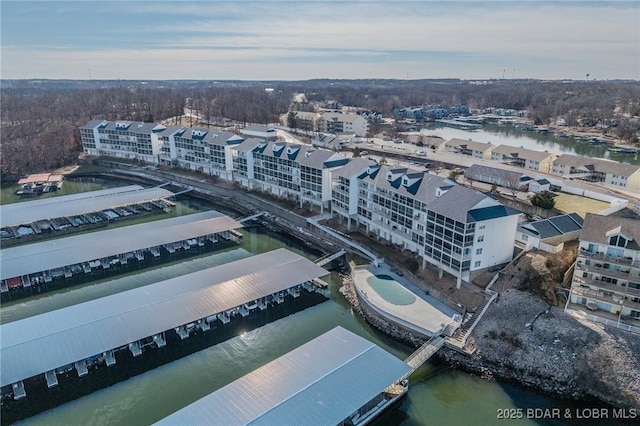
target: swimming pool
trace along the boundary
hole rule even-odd
[[[397,282],[391,277],[387,275],[379,274],[381,275],[372,275],[367,278],[367,283],[384,299],[388,302],[397,305],[410,305],[416,301],[416,297]]]

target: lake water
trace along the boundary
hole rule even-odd
[[[414,350],[379,333],[356,315],[338,291],[339,283],[337,274],[328,278],[332,298],[323,303],[249,332],[241,333],[232,339],[27,419],[19,423],[30,425],[140,425],[151,424],[339,325],[374,342],[402,360]],[[497,410],[516,408],[576,407],[581,405],[557,400],[500,382],[483,380],[436,363],[429,363],[417,370],[410,378],[410,386],[407,398],[377,421],[375,425],[492,425],[497,423]],[[8,322],[203,269],[279,248],[284,246],[313,260],[317,255],[277,234],[243,231],[244,238],[241,246],[114,279],[3,305],[1,310],[2,322]],[[525,418],[518,424],[541,424]],[[542,424],[566,424],[558,421]]]
[[[453,138],[466,139],[471,139],[477,142],[490,143],[497,145],[508,145],[536,150],[548,151],[559,155],[563,153],[598,158],[603,158],[640,165],[640,156],[608,152],[605,146],[591,144],[587,142],[580,142],[573,138],[559,138],[552,135],[525,131],[517,129],[512,126],[486,125],[476,131],[468,131],[439,125],[422,130],[424,134],[439,136],[446,140]]]

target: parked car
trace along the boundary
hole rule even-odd
[[[415,154],[419,156],[425,156],[427,155],[426,151],[425,151],[420,150],[415,153]]]

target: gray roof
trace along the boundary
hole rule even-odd
[[[248,138],[242,142],[236,145],[234,145],[232,149],[241,152],[245,153],[251,151],[257,146],[261,143],[265,143],[267,142],[263,139],[250,137],[251,138]]]
[[[175,194],[163,188],[154,188],[144,189],[136,185],[125,187],[50,198],[22,203],[15,203],[0,207],[0,219],[2,227],[24,224],[29,224],[41,220],[67,217],[100,211],[116,207],[140,203],[148,201],[171,197]]]
[[[487,166],[476,164],[474,164],[465,170],[465,176],[477,180],[483,180],[483,178],[499,178],[506,182],[515,182],[513,183],[521,182],[526,176],[531,180],[529,176],[520,171],[515,171]]]
[[[636,219],[623,218],[611,216],[603,216],[595,214],[587,213],[584,222],[580,238],[581,241],[587,241],[605,245],[609,245],[609,238],[606,234],[612,231],[622,233],[625,237],[634,239],[628,243],[627,248],[633,250],[640,250],[640,220]]]
[[[457,138],[453,138],[445,142],[445,146],[457,147],[460,148],[464,147],[469,150],[483,152],[494,147],[491,143],[486,143],[478,142],[471,140],[466,140]]]
[[[308,147],[302,147],[302,153],[297,158],[298,164],[317,169],[330,168],[342,165],[347,163],[348,159],[341,154],[326,150]]]
[[[546,239],[581,230],[584,222],[582,218],[576,213],[571,213],[571,214],[555,216],[551,218],[520,225],[521,228],[538,237],[541,239]]]
[[[186,407],[160,421],[159,425],[179,425],[216,424],[228,426],[252,424],[259,425],[301,425],[338,424],[406,374],[411,371],[411,367],[371,342],[341,327],[337,327]]]
[[[345,165],[333,172],[334,176],[340,176],[349,179],[361,175],[367,168],[369,166],[377,163],[373,160],[366,159],[366,158],[357,157],[352,159]]]
[[[469,220],[469,212],[475,208],[479,207],[479,204],[483,205],[487,204],[487,207],[494,206],[501,206],[497,202],[476,191],[457,185],[449,189],[442,195],[434,199],[428,206],[430,210],[464,223],[475,221],[474,219]]]
[[[412,199],[425,203],[430,210],[441,214],[464,223],[489,219],[511,214],[503,208],[501,211],[493,210],[489,212],[485,210],[480,214],[480,210],[488,208],[503,207],[499,203],[475,190],[458,185],[450,179],[444,178],[424,172],[403,168],[393,168],[381,165],[379,172],[372,177],[368,175],[363,179],[371,179],[376,186],[405,196]],[[404,175],[416,183],[405,187],[401,182]],[[388,172],[395,173],[396,179],[389,181],[387,177]],[[474,209],[478,214],[470,215]],[[442,193],[438,196],[438,188]]]
[[[200,213],[97,232],[78,235],[4,249],[0,250],[0,258],[1,264],[0,279],[7,279],[95,260],[157,246],[242,227],[240,223],[229,217],[214,211]]]
[[[362,118],[364,120],[360,115],[354,114],[348,114],[333,112],[326,112],[321,115],[320,120],[324,120],[328,121],[335,120],[341,122],[350,122],[352,123]]]
[[[591,170],[602,173],[609,174],[614,174],[628,177],[640,171],[640,165],[625,164],[610,160],[581,156],[577,156],[569,154],[562,154],[554,162],[555,166],[563,164],[568,167],[573,167],[578,169]]]
[[[327,272],[306,258],[285,249],[278,249],[273,251],[171,279],[21,320],[1,325],[0,330],[1,340],[0,368],[2,372],[0,385],[4,386],[139,340],[241,305],[327,274]]]

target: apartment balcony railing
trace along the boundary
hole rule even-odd
[[[640,282],[640,276],[632,275],[628,272],[623,272],[605,268],[601,266],[593,265],[587,265],[584,263],[576,263],[576,269],[577,271],[593,273],[607,276],[613,278],[619,279],[627,281],[635,281]]]
[[[640,266],[640,258],[634,259],[631,257],[617,257],[611,256],[601,253],[594,253],[584,249],[581,249],[578,255],[579,259],[581,257],[595,260],[599,260],[605,262],[617,264],[621,265]]]
[[[605,295],[595,290],[579,287],[574,286],[571,291],[572,294],[579,296],[604,302],[612,305],[623,306],[640,312],[640,303],[634,302],[623,297],[618,295],[610,296]]]
[[[614,284],[599,280],[582,277],[574,277],[574,283],[588,285],[592,287],[596,287],[605,290],[616,292],[622,294],[627,294],[634,297],[640,297],[640,289],[635,288],[631,287]]]

